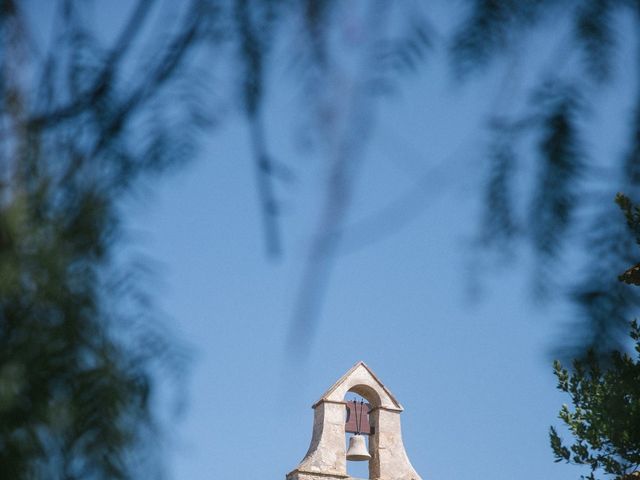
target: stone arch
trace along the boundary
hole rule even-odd
[[[346,395],[351,392],[359,395],[365,399],[370,404],[372,408],[376,408],[380,406],[381,402],[381,398],[377,391],[368,385],[364,384],[355,385],[348,390],[343,398],[346,402]]]
[[[383,408],[400,412],[404,409],[394,396],[365,363],[361,361],[356,364],[321,396],[315,405],[323,401],[336,402],[344,402],[345,395],[350,391],[357,393],[367,399],[374,408]]]

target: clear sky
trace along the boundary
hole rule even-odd
[[[316,337],[306,358],[292,358],[285,350],[289,321],[303,256],[303,229],[289,226],[286,258],[278,265],[265,259],[244,125],[239,121],[227,125],[212,141],[206,156],[181,174],[165,181],[150,203],[133,216],[136,229],[145,231],[144,251],[160,262],[163,282],[159,303],[171,318],[171,331],[195,351],[187,381],[185,415],[170,430],[169,463],[177,479],[283,478],[305,454],[311,435],[313,402],[357,360],[364,360],[404,405],[403,424],[406,449],[415,468],[426,479],[486,478],[499,479],[560,479],[578,473],[553,463],[546,433],[564,399],[556,390],[550,364],[545,355],[554,330],[552,315],[533,309],[528,302],[526,277],[521,270],[499,272],[482,302],[470,303],[465,295],[469,226],[474,224],[475,197],[468,188],[468,179],[455,180],[440,198],[432,198],[422,214],[399,233],[340,259],[330,284]],[[372,171],[362,180],[360,194],[364,197],[408,183],[407,175],[395,166],[383,148],[372,148],[367,161],[387,165],[384,174]],[[417,157],[429,155],[429,147],[419,137],[404,146]],[[305,213],[292,205],[290,223],[303,222]],[[399,100],[391,107],[398,112],[411,108]]]
[[[535,309],[529,293],[529,259],[519,258],[499,269],[479,260],[470,244],[478,221],[485,114],[497,92],[499,75],[490,76],[467,87],[452,87],[442,56],[417,76],[404,81],[400,95],[381,102],[374,133],[367,149],[350,219],[355,223],[403,194],[432,169],[433,177],[415,200],[415,217],[399,231],[340,256],[333,272],[314,341],[304,356],[292,356],[285,351],[294,300],[322,189],[323,157],[296,147],[296,112],[301,100],[285,88],[272,88],[267,107],[267,127],[271,153],[295,169],[296,182],[278,192],[284,206],[285,256],[279,263],[265,258],[247,126],[241,116],[230,116],[210,137],[198,159],[180,173],[157,183],[150,198],[131,207],[128,222],[140,234],[134,248],[157,260],[162,283],[157,299],[169,318],[170,330],[194,352],[182,395],[186,400],[185,413],[170,424],[167,463],[177,479],[281,479],[301,461],[311,439],[312,405],[323,392],[359,359],[366,362],[406,408],[402,416],[405,445],[414,467],[427,480],[486,478],[494,480],[578,478],[580,469],[554,463],[547,432],[565,398],[556,388],[548,351],[560,331],[559,322],[567,312],[558,303]],[[473,273],[484,279],[484,294],[479,297],[469,290]],[[446,170],[432,167],[446,161]],[[349,471],[363,477],[362,468]]]
[[[556,390],[548,350],[557,337],[566,308],[559,302],[535,309],[529,293],[531,260],[524,255],[500,268],[479,260],[471,244],[479,218],[487,113],[499,90],[502,69],[463,86],[454,87],[441,48],[417,75],[403,79],[398,94],[379,103],[373,132],[365,152],[349,222],[355,224],[421,184],[420,192],[397,216],[411,218],[396,231],[383,224],[372,232],[390,234],[341,254],[333,271],[313,342],[302,355],[293,356],[285,349],[295,297],[323,191],[326,158],[300,146],[299,109],[305,107],[282,63],[272,72],[265,117],[270,152],[294,170],[295,180],[277,191],[283,206],[284,256],[278,263],[265,257],[247,123],[240,114],[229,113],[210,134],[196,159],[187,167],[148,185],[147,194],[127,203],[125,213],[131,240],[129,251],[152,258],[157,272],[156,299],[172,337],[193,354],[176,395],[185,403],[181,414],[165,409],[166,463],[174,479],[282,479],[305,455],[311,436],[313,402],[359,359],[365,361],[405,407],[402,419],[405,446],[413,465],[425,480],[485,479],[512,480],[577,478],[583,470],[554,463],[547,432],[565,398]],[[482,295],[472,289],[474,275],[484,279]],[[614,134],[606,120],[596,135]],[[434,14],[446,24],[446,5]],[[535,42],[525,53],[537,62]],[[363,477],[362,468],[349,471]],[[108,31],[109,19],[101,26]]]

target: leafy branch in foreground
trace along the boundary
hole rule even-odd
[[[634,206],[629,198],[619,192],[616,197],[616,202],[623,211],[629,228],[633,234],[637,243],[640,245],[640,207]],[[629,284],[640,285],[640,264],[636,264],[618,276],[618,280]]]
[[[618,480],[634,478],[640,470],[640,380],[640,327],[635,320],[632,324],[631,336],[636,343],[635,348],[637,355],[636,360],[626,353],[614,352],[611,357],[611,365],[604,369],[595,355],[591,354],[584,359],[575,361],[571,373],[556,360],[553,371],[558,379],[558,388],[571,396],[573,410],[565,404],[558,415],[575,438],[574,444],[566,446],[553,426],[550,430],[550,439],[556,462],[564,461],[575,464],[590,466],[591,472],[586,478],[595,480],[594,474],[599,471],[612,476]]]

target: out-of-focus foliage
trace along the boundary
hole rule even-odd
[[[192,47],[202,40],[215,13],[205,1],[194,1],[177,10],[169,23],[149,27],[156,3],[142,0],[129,5],[114,40],[106,43],[92,25],[91,8],[87,2],[56,2],[50,41],[42,51],[21,3],[3,0],[0,5],[0,477],[10,479],[126,479],[144,472],[157,478],[161,472],[160,442],[154,442],[156,425],[152,407],[155,375],[180,367],[178,353],[153,320],[144,285],[138,281],[143,270],[117,256],[121,238],[119,202],[142,178],[188,160],[202,116],[183,88],[194,89],[187,60]]]
[[[482,245],[500,252],[513,250],[504,246],[530,245],[535,255],[535,292],[543,299],[551,292],[564,291],[577,308],[576,320],[571,325],[571,333],[558,342],[558,354],[565,358],[573,358],[591,350],[607,359],[609,352],[623,348],[627,322],[632,310],[640,304],[640,295],[628,286],[618,283],[614,274],[634,262],[632,236],[614,220],[616,213],[606,198],[622,189],[633,195],[639,194],[640,141],[638,116],[640,92],[630,98],[628,108],[630,131],[628,144],[618,149],[624,153],[614,160],[594,158],[592,141],[585,133],[590,121],[597,116],[598,90],[615,84],[620,50],[639,41],[640,3],[621,0],[589,0],[576,2],[561,0],[504,1],[471,0],[450,45],[453,67],[465,80],[499,60],[518,63],[518,68],[528,70],[529,83],[523,88],[525,95],[506,98],[510,107],[490,112],[492,124],[504,127],[491,130],[495,138],[486,154],[490,167],[482,229]],[[526,58],[527,41],[538,35],[535,45],[540,46],[540,33],[558,39],[545,54],[550,62],[534,68]],[[537,177],[528,202],[519,201],[525,189],[516,189],[535,170]],[[582,275],[575,266],[576,251],[586,253],[587,261]],[[632,72],[640,81],[640,62],[624,72]],[[529,146],[536,143],[537,155],[532,158]],[[517,81],[513,71],[506,82]],[[535,159],[535,169],[529,168],[529,159]],[[509,147],[496,149],[495,144]]]
[[[576,124],[576,118],[580,113],[579,101],[572,88],[564,89],[552,88],[550,92],[544,92],[536,102],[542,110],[539,121],[541,131],[538,147],[538,177],[534,188],[537,193],[530,208],[531,214],[530,224],[533,244],[541,257],[552,257],[559,254],[559,247],[562,243],[562,239],[572,222],[573,211],[577,203],[580,190],[579,177],[583,167],[582,162],[584,155],[582,151],[582,144]]]
[[[457,20],[451,32],[433,28],[429,10],[419,2],[367,2],[238,0],[230,3],[233,19],[232,34],[241,77],[242,105],[251,125],[259,199],[263,214],[266,250],[275,257],[282,252],[280,196],[285,182],[292,178],[290,170],[271,156],[263,116],[264,99],[274,87],[267,79],[274,62],[273,50],[284,41],[295,60],[293,70],[304,93],[305,140],[326,150],[326,177],[325,196],[311,244],[308,264],[301,283],[296,319],[304,319],[297,332],[309,330],[316,321],[334,258],[349,231],[345,223],[355,178],[363,161],[361,153],[375,122],[376,101],[402,87],[401,77],[429,64],[430,54],[445,45],[454,71],[466,82],[501,61],[514,63],[505,83],[518,83],[518,70],[526,70],[527,85],[502,91],[522,93],[502,100],[510,106],[489,111],[490,148],[480,156],[487,173],[479,244],[490,251],[511,252],[525,245],[534,253],[534,292],[539,300],[561,292],[578,310],[570,332],[557,343],[563,357],[572,358],[591,349],[606,357],[610,351],[621,348],[629,311],[640,303],[640,296],[610,274],[630,264],[629,233],[618,226],[608,196],[621,189],[633,194],[640,193],[639,95],[629,97],[630,137],[616,161],[594,158],[588,127],[597,115],[597,92],[616,84],[619,53],[638,43],[640,4],[624,0],[469,0],[461,5],[448,3],[449,18]],[[527,41],[535,37],[536,57],[548,57],[547,64],[528,62]],[[589,258],[582,274],[576,265],[579,251]],[[541,36],[558,39],[556,43],[539,41]],[[640,64],[624,72],[640,72]]]
[[[637,322],[633,322],[630,336],[635,342],[636,359],[627,354],[613,352],[609,366],[605,369],[593,353],[589,354],[582,360],[575,361],[571,373],[556,361],[554,365],[554,372],[558,380],[558,389],[570,395],[572,406],[563,405],[558,416],[575,439],[571,446],[564,443],[554,426],[550,430],[550,439],[556,462],[563,461],[579,465],[586,465],[592,470],[586,478],[595,480],[595,473],[604,473],[618,480],[632,480],[640,475],[640,410],[640,328]]]

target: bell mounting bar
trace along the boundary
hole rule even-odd
[[[350,433],[358,433],[356,421],[356,407],[358,414],[358,420],[360,420],[360,434],[369,435],[373,434],[369,420],[369,412],[371,409],[371,405],[367,403],[364,404],[364,409],[362,419],[359,418],[361,406],[359,402],[353,401],[346,401],[346,408],[347,412],[346,415],[345,432]]]

